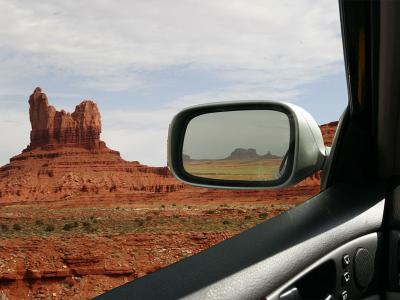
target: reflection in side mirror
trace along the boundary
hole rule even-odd
[[[259,101],[218,103],[192,107],[182,111],[175,116],[170,126],[168,140],[168,165],[172,173],[179,179],[186,183],[198,186],[207,187],[242,189],[267,189],[287,187],[293,185],[322,168],[327,154],[319,127],[313,118],[301,108],[295,105],[281,102]]]
[[[284,157],[288,158],[290,141],[290,124],[288,116],[284,112],[269,110],[244,110],[242,111],[227,111],[204,114],[194,118],[188,123],[184,139],[182,159],[185,171],[194,176],[205,178],[242,181],[272,181],[277,180],[284,175]]]

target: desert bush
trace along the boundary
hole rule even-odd
[[[13,225],[13,229],[16,231],[20,231],[22,228],[23,227],[19,224],[17,223]]]
[[[39,219],[35,221],[35,223],[37,226],[41,226],[44,225],[44,221],[41,219]]]
[[[1,224],[0,227],[1,227],[1,231],[3,232],[7,232],[8,230],[8,226],[5,224]]]
[[[73,223],[67,223],[63,226],[63,230],[68,231],[69,231],[75,227]]]
[[[247,215],[243,218],[246,220],[252,219],[251,218],[251,216]]]
[[[88,233],[92,233],[96,232],[96,228],[91,227],[87,227],[86,229],[85,227],[85,231]]]
[[[208,210],[207,209],[206,214],[213,214],[216,212],[213,210]]]
[[[225,220],[222,222],[224,225],[228,225],[232,223],[230,220]]]
[[[171,205],[174,207],[176,207],[176,204],[174,203]]]
[[[137,218],[134,220],[137,225],[139,226],[143,226],[145,223],[145,221],[144,220],[140,218]]]
[[[51,224],[47,224],[45,228],[45,231],[50,232],[54,231],[55,230],[55,226]]]
[[[165,205],[163,204],[159,207],[164,208],[165,208]]]
[[[150,221],[154,218],[151,216],[146,216],[146,220],[149,221]]]
[[[268,217],[268,214],[266,213],[260,213],[259,216],[260,219],[264,219]]]
[[[91,223],[85,221],[85,222],[82,223],[83,226],[85,231],[88,233],[93,233],[97,230],[96,229],[92,227]]]

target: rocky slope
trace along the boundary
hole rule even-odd
[[[326,124],[320,125],[320,127],[325,145],[328,146],[332,146],[332,144],[336,130],[338,125],[338,121],[334,121]]]
[[[110,150],[100,138],[101,130],[101,118],[99,110],[95,102],[87,100],[76,106],[75,111],[71,114],[63,110],[59,111],[49,104],[46,94],[38,86],[29,98],[29,112],[32,129],[31,134],[31,142],[22,153],[11,158],[10,163],[0,168],[0,204],[35,201],[55,201],[84,198],[91,198],[97,201],[101,199],[115,199],[123,196],[153,193],[169,193],[181,190],[186,190],[191,193],[205,192],[206,190],[196,189],[186,186],[172,177],[166,167],[149,167],[136,162],[129,162],[122,159],[118,151]],[[331,145],[337,122],[333,122],[321,126],[326,145]],[[300,184],[316,186],[319,184],[319,173]],[[231,196],[231,192],[225,191],[226,196]]]
[[[36,88],[29,99],[29,112],[32,129],[31,134],[31,142],[22,153],[11,158],[10,163],[0,168],[0,202],[51,201],[90,196],[95,198],[112,197],[116,194],[141,192],[160,193],[174,192],[183,188],[183,184],[175,180],[169,173],[166,167],[148,167],[137,162],[129,162],[122,159],[119,152],[109,149],[104,142],[100,140],[101,126],[101,118],[97,105],[93,101],[87,100],[76,106],[75,110],[71,115],[63,110],[57,111],[54,107],[49,105],[47,96],[42,92],[41,88]]]

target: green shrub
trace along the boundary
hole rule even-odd
[[[206,214],[213,214],[216,212],[213,210],[208,210],[207,209]]]
[[[41,219],[39,219],[35,221],[35,223],[37,226],[41,226],[44,225],[44,221]]]
[[[69,231],[75,227],[73,223],[68,223],[63,226],[63,230],[68,231]]]
[[[82,223],[83,226],[85,231],[88,233],[93,233],[97,230],[96,229],[92,227],[91,223],[85,221],[85,222]]]
[[[19,224],[17,223],[13,225],[13,229],[16,231],[20,231],[22,228],[23,227]]]
[[[268,214],[266,213],[260,213],[259,216],[260,219],[264,219],[268,217]]]
[[[136,218],[134,221],[137,225],[141,227],[142,226],[146,223],[145,222],[144,220],[140,218]]]
[[[54,231],[55,230],[55,226],[51,224],[48,224],[47,226],[46,224],[45,231],[50,232]]]
[[[0,225],[1,227],[1,231],[3,232],[7,232],[8,230],[8,226],[6,224],[2,224]]]

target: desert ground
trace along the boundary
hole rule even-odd
[[[254,159],[252,160],[196,160],[184,161],[184,167],[187,172],[196,176],[201,177],[217,179],[234,180],[257,180],[259,181],[272,180],[276,179],[276,174],[278,171],[282,161],[282,159]]]
[[[210,247],[243,231],[276,216],[301,203],[319,192],[320,173],[316,173],[293,188],[264,191],[230,191],[190,187],[175,179],[166,167],[151,167],[143,165],[136,161],[125,161],[117,151],[110,149],[100,137],[101,129],[101,119],[99,110],[95,102],[86,100],[77,105],[73,113],[58,111],[49,104],[47,96],[38,86],[29,98],[29,111],[32,130],[30,143],[21,153],[11,157],[9,163],[0,167],[0,299],[90,299],[122,284],[153,272]],[[321,126],[326,145],[331,145],[337,122]],[[263,174],[271,174],[278,164],[273,163],[264,169]],[[239,173],[242,177],[250,163],[245,163]]]
[[[139,199],[112,201],[105,200],[96,202],[91,199],[84,200],[54,201],[49,208],[48,202],[20,205],[5,205],[0,208],[0,290],[9,299],[89,299],[106,291],[141,276],[148,274],[216,244],[287,210],[318,192],[318,187],[298,187],[299,191],[291,190],[284,192],[240,192],[205,191],[201,188],[195,198],[182,191],[173,196],[156,194],[152,197],[143,194],[144,202]]]

